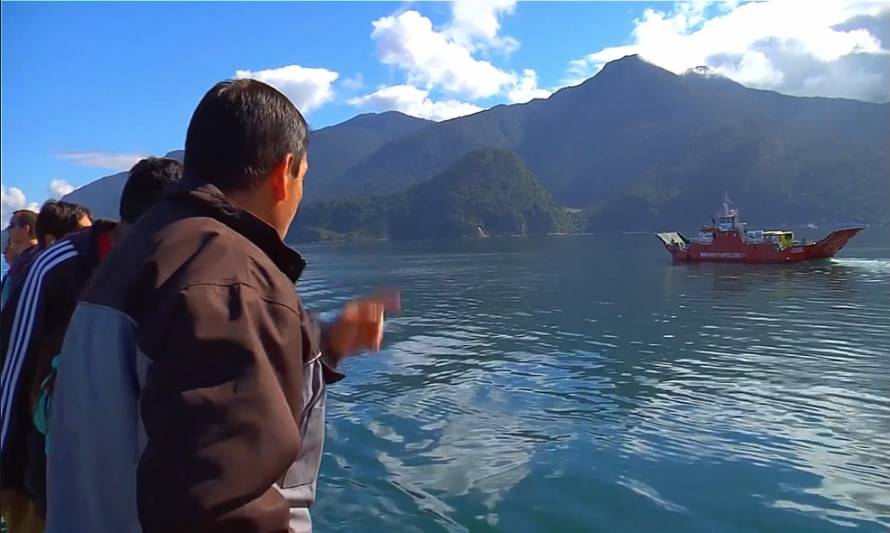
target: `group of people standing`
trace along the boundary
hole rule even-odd
[[[351,355],[381,348],[384,314],[400,307],[397,291],[385,291],[347,303],[333,322],[323,323],[305,307],[294,286],[307,263],[283,241],[300,203],[308,165],[309,129],[298,109],[276,89],[252,79],[220,82],[204,95],[193,114],[186,134],[184,163],[164,158],[145,158],[131,169],[120,200],[120,221],[93,220],[88,210],[62,201],[46,203],[40,213],[14,212],[9,226],[10,270],[3,287],[0,411],[0,510],[10,533],[37,531],[86,532],[167,531],[311,531],[309,507],[313,502],[324,437],[326,386],[342,378],[339,362]]]
[[[43,205],[38,213],[29,209],[22,209],[13,212],[9,220],[3,249],[3,257],[9,269],[0,282],[2,289],[0,296],[0,304],[5,304],[14,285],[22,283],[24,272],[38,253],[63,237],[92,225],[92,216],[88,208],[69,202],[50,200]]]

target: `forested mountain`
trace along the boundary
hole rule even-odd
[[[307,198],[389,193],[429,179],[471,151],[486,147],[508,148],[516,153],[560,205],[589,210],[592,229],[633,229],[700,221],[712,212],[726,190],[752,220],[798,222],[848,220],[879,222],[888,218],[890,196],[890,105],[839,99],[794,97],[745,87],[700,67],[680,76],[646,62],[634,55],[607,64],[600,73],[578,86],[562,89],[548,99],[515,105],[502,105],[473,115],[437,123],[387,142],[349,170],[307,185]],[[328,164],[315,158],[314,165]]]
[[[679,76],[632,55],[607,64],[597,75],[577,86],[561,89],[548,98],[522,104],[498,106],[472,115],[437,123],[394,112],[361,115],[340,124],[312,132],[310,143],[310,168],[305,184],[304,213],[327,213],[339,217],[318,227],[353,227],[353,221],[371,213],[365,206],[417,186],[423,192],[434,185],[422,185],[476,151],[489,148],[506,149],[517,155],[558,206],[584,210],[586,229],[595,231],[685,227],[707,221],[727,191],[746,219],[755,224],[784,223],[890,222],[890,105],[840,99],[795,97],[746,87],[699,67]],[[67,198],[87,205],[102,216],[116,216],[118,197],[126,176],[123,172],[78,189]],[[347,198],[315,207],[314,201]],[[366,231],[378,235],[383,229],[374,226]]]
[[[555,206],[549,194],[540,185],[518,157],[509,151],[494,149],[482,149],[469,154],[430,180],[411,187],[404,192],[374,196],[365,195],[314,202],[301,209],[290,236],[294,241],[327,240],[338,238],[390,238],[398,240],[542,234],[568,230],[568,214]]]

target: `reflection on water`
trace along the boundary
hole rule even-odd
[[[869,531],[886,531],[890,523],[890,249],[879,244],[860,256],[852,243],[842,259],[802,265],[672,265],[657,242],[647,236],[626,235],[431,243],[322,246],[303,249],[312,262],[299,288],[310,307],[328,311],[350,296],[384,285],[403,287],[404,314],[388,323],[388,348],[382,354],[347,362],[348,379],[332,388],[328,439],[315,520],[320,530],[629,531],[830,531],[856,527]]]

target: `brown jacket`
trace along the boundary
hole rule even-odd
[[[271,531],[311,530],[308,509],[313,500],[324,432],[325,384],[341,378],[323,354],[319,325],[300,300],[293,286],[306,264],[298,253],[286,246],[270,226],[232,204],[214,186],[188,179],[139,222],[101,265],[74,312],[61,354],[49,425],[49,472],[48,531]]]

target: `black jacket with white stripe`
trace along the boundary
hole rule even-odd
[[[42,503],[45,477],[45,457],[41,446],[33,443],[43,440],[32,424],[32,412],[40,386],[49,372],[52,359],[60,351],[68,323],[75,308],[78,297],[99,264],[99,236],[114,229],[116,222],[97,221],[93,226],[56,243],[41,253],[31,264],[24,276],[25,280],[11,295],[0,316],[2,380],[0,387],[0,488],[25,490],[32,498]]]

